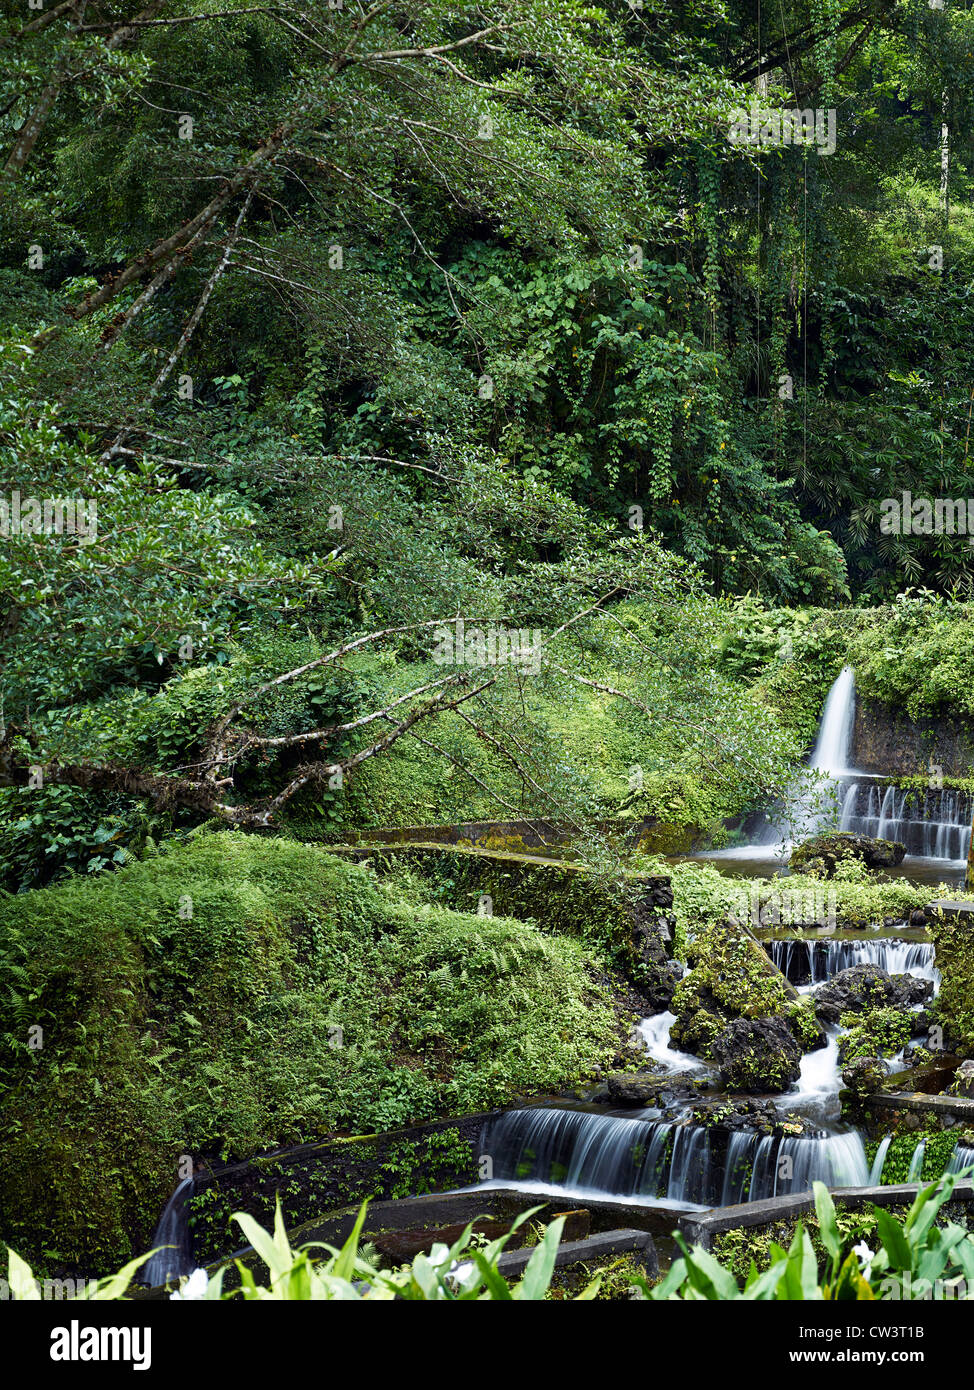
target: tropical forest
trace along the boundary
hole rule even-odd
[[[692,1336],[686,1303],[790,1302],[752,1328],[781,1339],[780,1361],[923,1362],[922,1318],[934,1302],[974,1300],[974,513],[974,10],[954,0],[69,0],[0,0],[0,1298],[43,1363],[121,1361],[137,1371],[182,1356],[179,1301],[506,1301],[665,1303]],[[638,1316],[656,1346],[672,1332],[660,1309]],[[220,1340],[233,1312],[202,1315]]]

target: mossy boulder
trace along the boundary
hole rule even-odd
[[[849,1061],[842,1071],[842,1080],[846,1088],[858,1097],[874,1093],[883,1089],[888,1073],[887,1064],[880,1057],[860,1056]]]
[[[902,863],[907,848],[901,843],[850,832],[831,832],[812,837],[795,848],[790,857],[791,868],[796,872],[811,873],[824,878],[833,878],[838,864],[852,860],[858,861],[871,869],[892,868]]]
[[[688,949],[693,968],[677,987],[671,1007],[677,1018],[671,1028],[671,1040],[682,1049],[715,1060],[714,1042],[734,1020],[780,1020],[797,1047],[798,1053],[823,1044],[825,1038],[811,1011],[745,926],[733,921],[711,924],[697,933]]]
[[[738,1018],[726,1024],[711,1044],[711,1054],[719,1065],[723,1084],[731,1091],[780,1092],[799,1079],[802,1049],[783,1017],[754,1019]]]
[[[965,1057],[974,1057],[974,930],[969,920],[960,915],[950,915],[935,909],[930,926],[935,945],[936,963],[941,975],[941,985],[933,1010],[936,1016],[936,1022],[942,1030],[942,1047]]]
[[[841,1016],[840,1022],[845,1031],[840,1035],[838,1048],[840,1062],[850,1061],[860,1057],[877,1058],[889,1058],[903,1049],[909,1040],[913,1029],[913,1015],[897,1008],[872,1008],[860,1013],[848,1013]]]
[[[891,974],[872,964],[862,964],[841,971],[815,992],[814,1005],[817,1016],[823,1023],[837,1023],[843,1014],[854,1014],[877,1009],[894,1009],[905,1010],[930,998],[933,992],[933,983],[910,974]]]

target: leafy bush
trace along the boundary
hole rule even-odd
[[[770,1245],[770,1265],[760,1273],[752,1259],[743,1287],[723,1264],[700,1246],[689,1247],[678,1233],[675,1238],[682,1252],[660,1284],[650,1287],[644,1280],[639,1283],[644,1295],[653,1300],[752,1301],[852,1301],[974,1298],[974,1234],[955,1222],[935,1226],[938,1211],[949,1201],[955,1184],[970,1173],[950,1175],[920,1191],[902,1222],[878,1205],[872,1208],[878,1246],[874,1252],[863,1242],[848,1250],[848,1236],[842,1232],[831,1195],[822,1182],[813,1183],[820,1239],[827,1256],[822,1268],[808,1232],[800,1221],[788,1251],[773,1241]]]
[[[436,1243],[428,1254],[419,1254],[408,1264],[394,1270],[378,1268],[360,1251],[360,1238],[368,1203],[363,1203],[352,1231],[340,1251],[317,1241],[292,1250],[278,1203],[273,1233],[242,1212],[233,1217],[268,1271],[259,1283],[248,1263],[234,1261],[240,1283],[234,1288],[224,1288],[229,1268],[222,1265],[211,1277],[199,1269],[182,1282],[170,1298],[182,1301],[228,1301],[239,1297],[246,1301],[392,1301],[536,1301],[546,1297],[566,1217],[557,1217],[547,1226],[520,1279],[511,1285],[498,1270],[498,1261],[513,1233],[541,1208],[524,1211],[513,1221],[510,1232],[484,1245],[473,1232],[473,1221],[451,1246]],[[135,1275],[153,1252],[128,1263],[120,1272],[82,1291],[80,1300],[108,1301],[124,1299]],[[39,1300],[42,1294],[30,1268],[12,1249],[8,1251],[8,1280],[14,1301]],[[598,1273],[576,1297],[576,1301],[594,1299],[602,1279]],[[319,1248],[328,1252],[324,1258],[316,1253]]]

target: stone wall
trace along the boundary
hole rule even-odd
[[[942,767],[943,776],[966,776],[974,769],[974,730],[964,725],[957,718],[913,720],[904,712],[857,696],[853,736],[852,757],[855,766],[865,771],[890,775],[911,775],[927,772],[930,761]]]

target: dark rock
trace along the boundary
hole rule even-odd
[[[669,958],[665,942],[671,941],[675,919],[671,914],[659,911],[659,906],[651,901],[652,895],[643,895],[632,905],[631,914],[633,925],[632,936],[636,978],[639,989],[654,1013],[668,1009],[682,974],[681,966]]]
[[[882,1059],[873,1057],[859,1057],[848,1063],[843,1069],[841,1074],[844,1085],[856,1095],[865,1095],[882,1090],[888,1073],[887,1064]]]
[[[751,1019],[741,1018],[730,1021],[712,1042],[711,1053],[720,1066],[722,1083],[731,1091],[781,1092],[799,1077],[802,1052],[786,1020],[782,1018]]]
[[[794,849],[790,859],[792,869],[798,871],[808,870],[832,878],[838,863],[852,859],[861,861],[869,868],[890,868],[900,864],[906,854],[906,847],[898,842],[875,838],[851,832],[832,832],[812,837]]]
[[[617,1104],[634,1105],[643,1105],[655,1103],[664,1083],[659,1075],[647,1072],[626,1073],[620,1072],[613,1072],[606,1078],[610,1101]]]
[[[724,923],[712,923],[697,934],[690,943],[691,971],[679,983],[671,1006],[675,1019],[670,1031],[671,1041],[685,1051],[704,1057],[712,1056],[712,1041],[729,1022],[737,1018],[782,1016],[800,1001],[796,989],[774,965],[763,947],[744,925],[730,919]]]
[[[948,1093],[957,1097],[974,1098],[974,1060],[968,1059],[960,1063],[955,1073],[954,1080],[948,1088]]]
[[[700,1102],[693,1106],[690,1116],[690,1122],[730,1132],[746,1131],[769,1135],[795,1135],[803,1132],[809,1123],[796,1115],[782,1113],[772,1100],[749,1099],[738,1096],[711,1099]]]
[[[823,1023],[837,1023],[844,1012],[861,1012],[867,1009],[888,1007],[905,1008],[926,1001],[933,993],[933,983],[908,974],[892,975],[873,965],[866,964],[852,967],[839,973],[814,994],[816,1015]]]
[[[911,926],[925,927],[927,920],[927,913],[922,909],[917,909],[910,912],[909,922]]]

